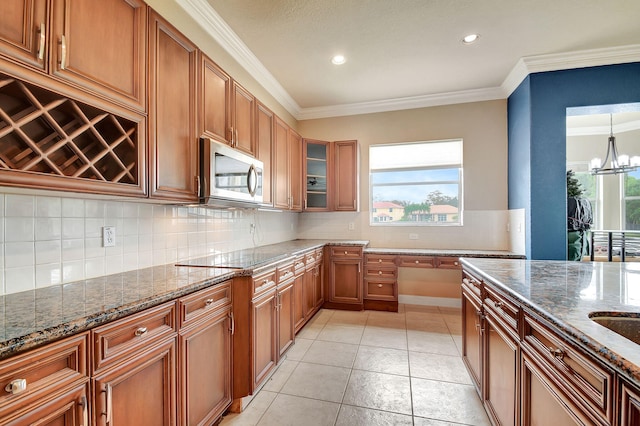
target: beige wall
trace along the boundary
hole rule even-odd
[[[360,238],[370,240],[374,247],[407,247],[497,249],[510,249],[510,237],[507,232],[508,217],[507,204],[507,100],[492,101],[433,107],[409,110],[303,121],[299,122],[299,131],[305,137],[326,140],[358,139],[360,147],[360,213],[304,213],[300,219],[299,236],[309,238],[324,236],[348,238]],[[368,148],[372,144],[415,141],[452,139],[463,138],[464,196],[464,225],[439,227],[411,226],[394,227],[369,225],[369,199]],[[418,234],[418,240],[409,240],[408,233]],[[348,229],[353,222],[353,230]]]

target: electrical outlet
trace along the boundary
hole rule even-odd
[[[103,247],[114,247],[116,244],[116,230],[115,226],[104,226],[103,229]]]
[[[355,230],[355,226],[354,222],[349,222],[348,226],[348,230],[352,231]]]
[[[418,238],[418,234],[414,233],[410,233],[409,235],[409,239],[412,240],[417,240]]]
[[[256,229],[255,223],[250,223],[250,234],[254,234],[255,232],[255,227]]]

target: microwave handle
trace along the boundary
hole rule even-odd
[[[257,172],[255,166],[251,164],[248,171],[247,178],[247,188],[249,193],[252,197],[255,196],[257,190],[258,180]]]

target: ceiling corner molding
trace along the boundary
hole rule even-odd
[[[595,49],[553,54],[525,57],[520,59],[505,79],[501,86],[505,93],[506,97],[510,96],[513,92],[528,75],[534,73],[607,65],[636,62],[640,61],[640,44],[609,48]]]
[[[505,98],[504,93],[501,87],[478,89],[408,97],[365,102],[348,104],[307,108],[303,108],[296,118],[299,120],[304,120],[375,113],[446,105],[493,100]]]
[[[260,84],[290,113],[295,117],[299,115],[301,108],[297,103],[236,34],[206,0],[176,0],[177,4],[218,43]]]

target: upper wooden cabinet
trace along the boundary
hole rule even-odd
[[[0,53],[29,67],[47,72],[64,82],[107,100],[142,111],[146,109],[146,37],[147,7],[144,2],[137,0],[74,1],[68,0],[5,0],[0,18]]]
[[[256,155],[256,151],[254,139],[254,122],[255,104],[256,100],[254,96],[235,81],[233,81],[232,88],[232,116],[231,139],[231,146],[254,156]]]
[[[335,201],[334,210],[339,211],[358,211],[358,148],[357,141],[353,140],[351,141],[339,141],[334,143],[334,149],[335,191]]]
[[[231,78],[209,58],[201,52],[200,57],[200,82],[201,88],[199,92],[199,113],[198,136],[206,136],[218,141],[229,144],[228,133],[230,131],[231,121],[230,106]]]
[[[302,159],[302,137],[292,129],[289,129],[289,147],[290,193],[291,200],[290,209],[293,211],[302,211]]]
[[[290,173],[289,156],[290,147],[289,140],[289,126],[276,115],[275,126],[273,165],[272,173],[273,193],[273,203],[274,207],[284,209],[291,209],[291,204]]]
[[[332,142],[304,139],[304,152],[303,156],[304,170],[304,211],[357,211],[358,187],[358,148],[357,141],[344,141]]]
[[[195,46],[160,16],[152,11],[150,15],[149,40],[150,87],[149,130],[150,174],[150,197],[179,201],[196,202],[198,198],[197,183],[198,139],[195,133],[196,123],[196,95],[197,51]]]
[[[257,159],[263,162],[263,203],[267,205],[273,205],[272,164],[273,159],[274,121],[275,115],[268,108],[258,101],[256,101],[256,105],[255,118],[256,122],[255,126],[256,154]]]

